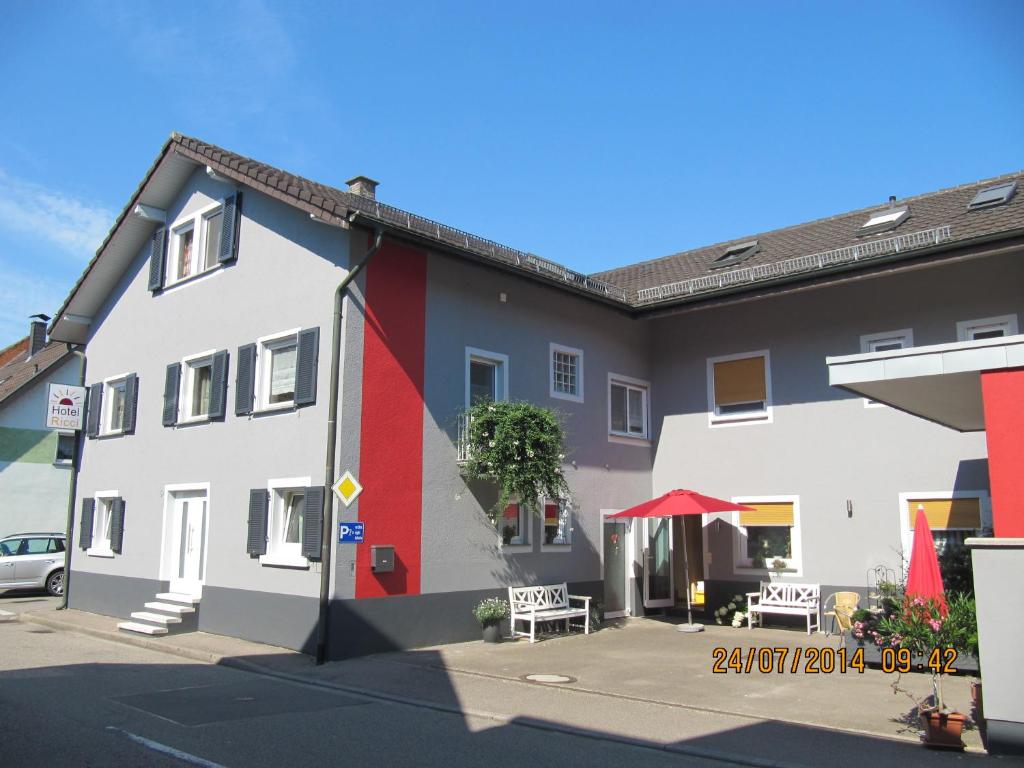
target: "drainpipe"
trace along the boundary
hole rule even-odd
[[[56,610],[63,610],[67,608],[71,575],[71,557],[73,546],[74,518],[78,477],[81,462],[80,457],[83,441],[84,423],[83,429],[75,431],[75,442],[73,452],[66,520],[65,557],[63,580],[63,591],[61,603]],[[84,388],[86,376],[86,357],[80,350],[71,350],[80,362],[80,375],[79,386]]]
[[[383,241],[383,230],[378,226],[374,226],[374,243],[359,262],[352,268],[338,286],[335,292],[331,350],[331,373],[325,469],[325,488],[331,488],[335,480],[336,447],[342,315],[342,305],[348,286],[379,250]],[[326,661],[329,630],[329,598],[332,542],[334,534],[333,498],[328,491],[323,518],[321,553],[321,577],[317,631],[316,664],[321,665]],[[354,225],[358,212],[349,216],[349,223]]]

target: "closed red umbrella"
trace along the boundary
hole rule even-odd
[[[948,613],[942,579],[934,544],[934,540],[923,508],[919,508],[915,520],[915,527],[906,587],[906,595],[927,600],[932,599],[939,601],[943,617]]]
[[[671,490],[661,496],[609,516],[609,518],[631,518],[680,516],[729,511],[756,511],[751,507],[704,495],[691,490]],[[688,623],[679,627],[680,631],[698,632],[703,630],[703,625],[693,624],[689,585],[686,590],[688,615]],[[686,538],[686,526],[683,525],[683,548],[684,570],[688,573]]]

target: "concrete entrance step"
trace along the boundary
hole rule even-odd
[[[178,604],[165,602],[146,602],[145,608],[157,611],[178,615],[186,614],[195,612],[195,608],[189,605]]]
[[[130,613],[131,618],[149,622],[159,625],[177,624],[182,622],[180,616],[175,616],[144,611],[139,611]]]
[[[165,626],[158,626],[128,621],[130,622],[119,622],[117,626],[119,630],[148,635],[163,635],[167,634],[168,630]]]
[[[167,592],[157,594],[156,598],[161,601],[189,605],[194,605],[199,603],[202,598],[182,593]]]

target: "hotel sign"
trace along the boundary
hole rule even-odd
[[[50,383],[48,389],[45,424],[47,428],[66,430],[81,430],[84,425],[84,419],[86,396],[86,389],[82,387]]]

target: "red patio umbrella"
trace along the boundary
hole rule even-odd
[[[946,615],[948,610],[944,593],[944,589],[933,538],[924,509],[919,507],[915,520],[914,535],[906,587],[906,595],[928,599],[935,599],[940,603],[942,616]]]
[[[661,496],[609,516],[609,518],[632,518],[680,516],[729,511],[756,511],[751,507],[704,495],[691,490],[671,490]],[[687,582],[687,624],[679,627],[680,631],[698,632],[703,630],[703,625],[693,623],[689,585]],[[686,536],[686,526],[683,524],[683,559],[688,583],[688,570]]]

